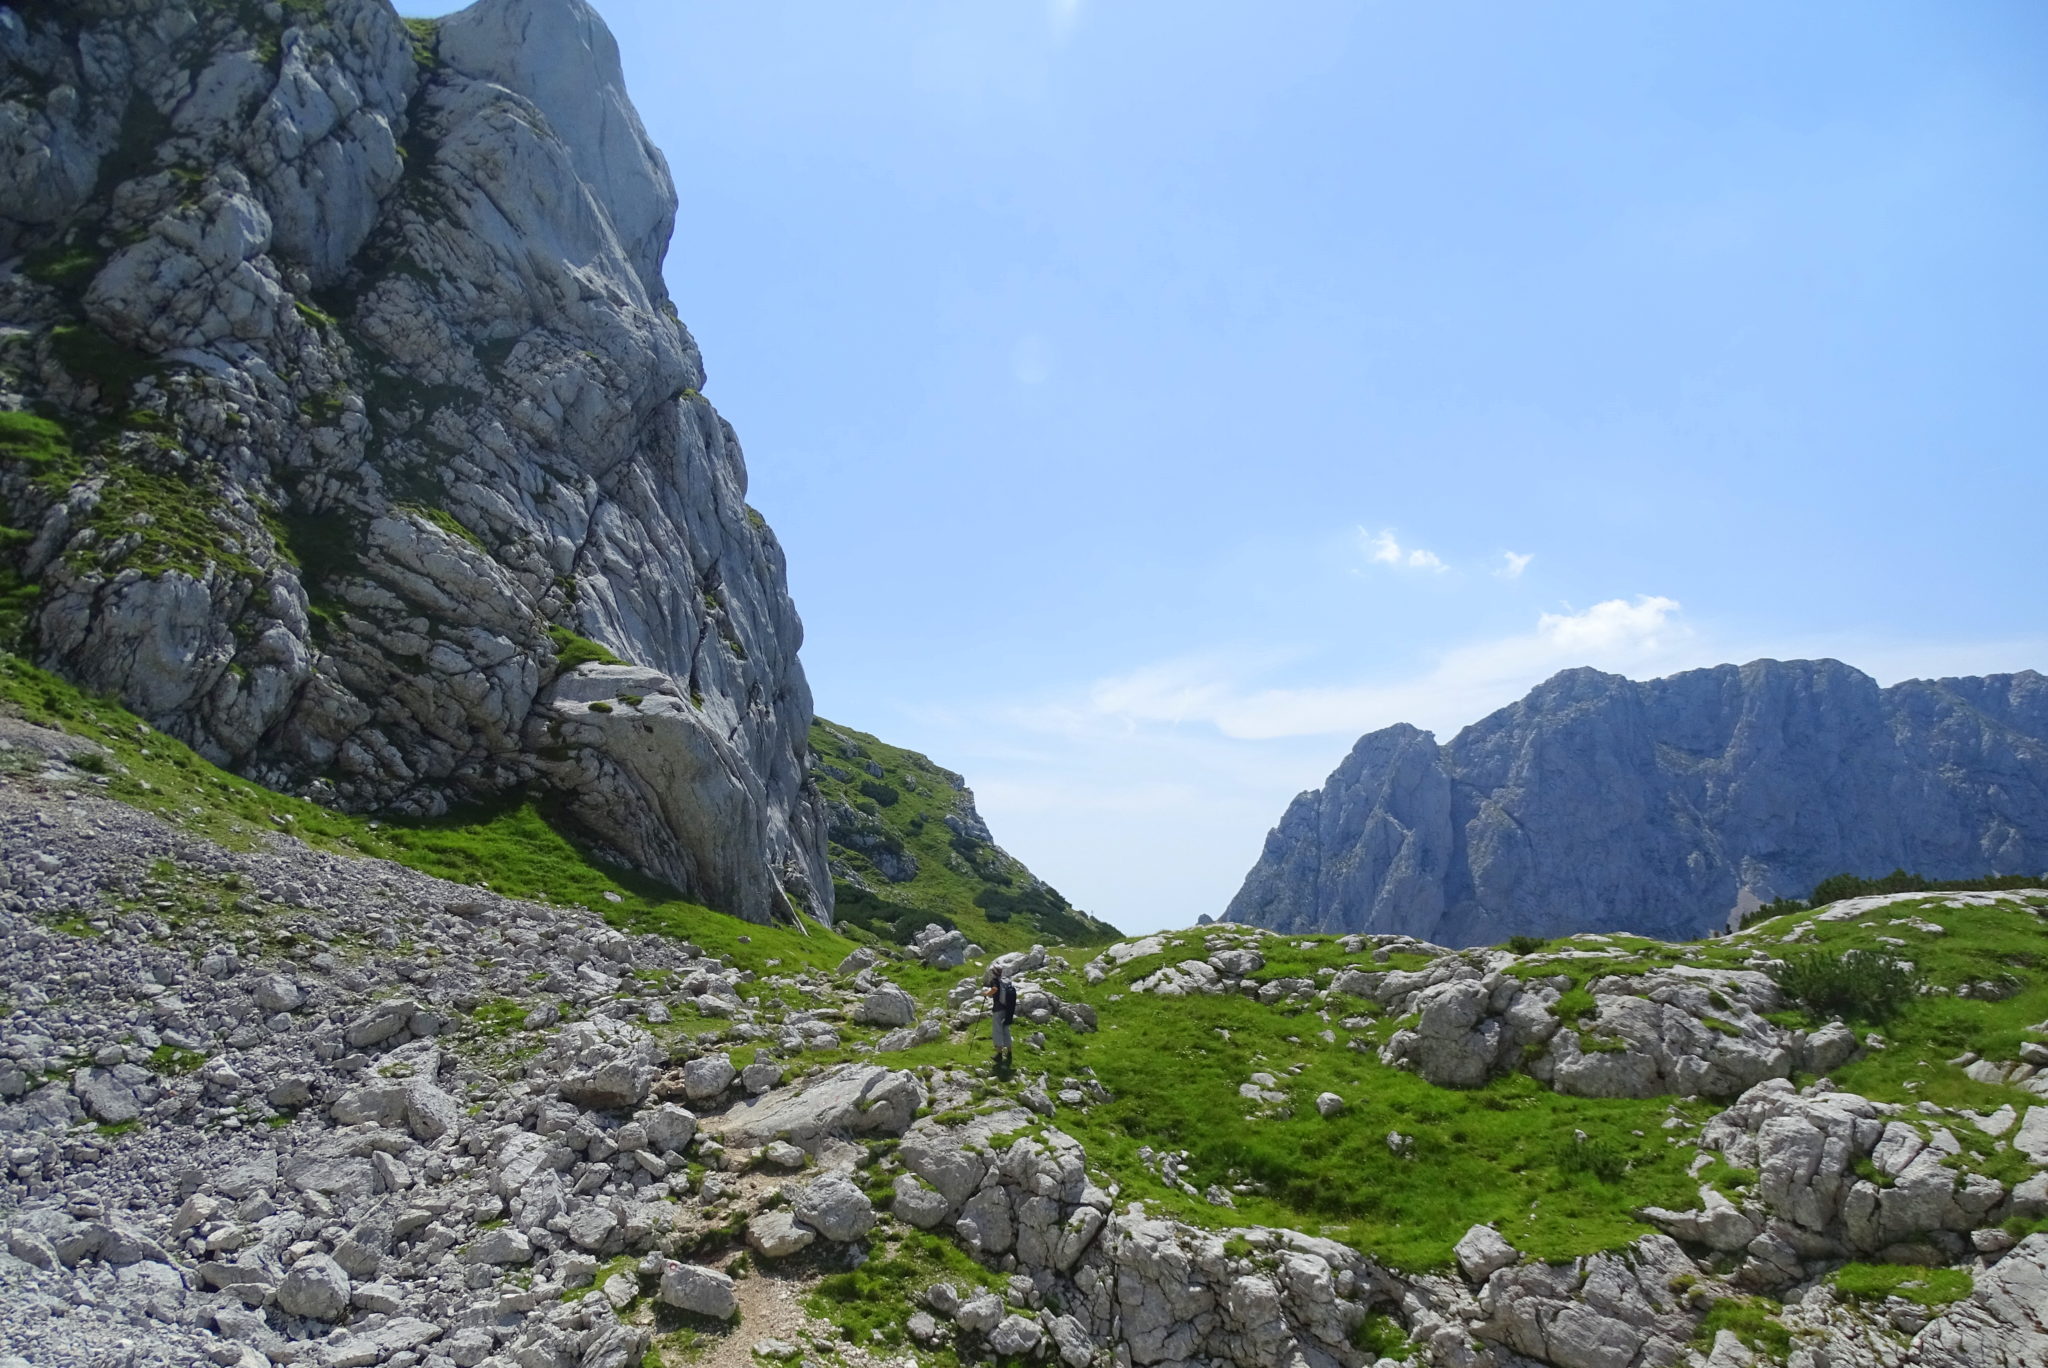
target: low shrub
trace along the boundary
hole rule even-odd
[[[1917,999],[1922,977],[1910,962],[1882,952],[1854,949],[1835,953],[1818,949],[1791,954],[1770,973],[1782,991],[1816,1014],[1866,1022],[1889,1021]]]
[[[1628,1169],[1628,1156],[1618,1142],[1605,1137],[1575,1138],[1563,1147],[1557,1165],[1566,1172],[1586,1174],[1608,1183],[1619,1182]]]

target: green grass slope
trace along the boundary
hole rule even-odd
[[[887,941],[905,943],[928,922],[961,929],[972,941],[992,950],[1027,949],[1032,943],[1090,945],[1112,942],[1120,935],[1113,927],[1078,910],[989,839],[962,778],[918,753],[891,746],[870,735],[817,718],[811,727],[812,775],[826,804],[831,833],[837,920]]]
[[[1473,1223],[1492,1222],[1523,1252],[1552,1260],[1621,1247],[1656,1229],[1637,1214],[1645,1207],[1696,1208],[1704,1181],[1739,1199],[1756,1175],[1717,1162],[1694,1178],[1699,1127],[1726,1104],[1671,1096],[1614,1100],[1564,1096],[1518,1071],[1471,1090],[1444,1089],[1379,1061],[1378,1047],[1404,1023],[1342,994],[1268,1006],[1235,994],[1167,998],[1129,988],[1159,967],[1240,943],[1237,929],[1201,927],[1164,935],[1161,952],[1136,958],[1093,985],[1078,970],[1087,952],[1067,954],[1075,968],[1048,981],[1059,997],[1095,1007],[1101,1030],[1085,1035],[1054,1024],[1018,1049],[1015,1081],[989,1080],[990,1100],[1044,1075],[1048,1091],[1100,1084],[1109,1098],[1086,1108],[1062,1106],[1049,1122],[1084,1142],[1092,1165],[1155,1209],[1210,1229],[1257,1223],[1331,1236],[1400,1269],[1445,1268],[1455,1242]],[[1624,935],[1571,937],[1530,947],[1509,973],[1591,979],[1676,965],[1753,969],[1752,955],[1883,950],[1914,960],[1920,989],[1881,1022],[1850,1021],[1871,1049],[1831,1074],[1836,1086],[1886,1102],[1935,1104],[1965,1150],[1955,1165],[2014,1182],[2030,1171],[2010,1146],[1964,1113],[2043,1104],[2040,1096],[1968,1074],[1969,1058],[2014,1060],[2025,1042],[2048,1043],[2034,1025],[2048,1018],[2048,899],[2017,893],[1987,905],[1961,905],[1936,894],[1829,922],[1809,910],[1732,937],[1677,944]],[[1419,968],[1421,956],[1348,953],[1336,936],[1266,935],[1256,942],[1268,962],[1252,979],[1307,978],[1325,984],[1341,967]],[[905,1066],[988,1071],[985,1027],[891,1057]],[[898,976],[927,1005],[976,968]],[[1773,1018],[1788,1027],[1816,1028],[1833,1017],[1796,1003]],[[1314,1105],[1324,1091],[1344,1099],[1343,1111],[1326,1119]],[[1161,1173],[1159,1155],[1173,1154],[1190,1192]],[[850,1058],[868,1036],[856,1027],[846,1038]],[[1208,1201],[1212,1187],[1229,1193],[1230,1207]],[[1558,950],[1598,956],[1561,961]]]
[[[599,861],[556,826],[537,802],[524,799],[419,822],[349,815],[267,789],[220,769],[111,701],[99,699],[9,653],[0,652],[0,713],[85,738],[106,748],[106,755],[85,757],[109,796],[233,848],[244,849],[282,831],[325,851],[385,859],[429,874],[520,898],[590,908],[620,930],[666,934],[690,940],[747,968],[771,961],[832,969],[856,944],[817,924],[761,926],[694,904],[659,882]],[[0,754],[0,777],[5,777],[7,757]]]

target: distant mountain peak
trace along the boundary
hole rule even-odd
[[[1683,938],[1723,925],[1731,913],[1807,890],[1837,872],[1872,874],[1903,866],[1936,878],[2036,872],[2048,867],[2048,680],[2038,673],[1903,682],[1887,688],[1840,660],[1758,660],[1639,682],[1585,667],[1563,671],[1443,744],[1403,723],[1363,736],[1321,789],[1299,795],[1273,830],[1227,914],[1233,920],[1282,929],[1410,934],[1449,944],[1494,943],[1508,935],[1623,929]]]

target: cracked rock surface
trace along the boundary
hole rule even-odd
[[[810,704],[780,546],[745,501],[746,471],[734,432],[702,396],[703,361],[665,292],[660,268],[678,207],[671,176],[624,93],[615,41],[584,0],[484,0],[413,34],[382,0],[330,0],[318,6],[108,2],[0,11],[0,258],[0,411],[42,406],[75,451],[57,478],[0,462],[10,568],[39,588],[23,651],[258,782],[358,810],[428,815],[535,786],[556,795],[570,818],[619,856],[710,904],[756,921],[832,910],[823,816],[804,779]]]

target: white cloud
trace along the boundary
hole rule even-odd
[[[1618,599],[1601,602],[1580,613],[1541,614],[1536,634],[1562,654],[1606,655],[1622,649],[1654,653],[1671,618],[1682,606],[1676,601],[1662,596],[1638,596],[1634,602]]]
[[[1383,530],[1375,535],[1360,527],[1357,533],[1372,562],[1410,569],[1419,569],[1441,572],[1449,568],[1435,553],[1419,548],[1403,548],[1391,530]]]
[[[1493,573],[1499,578],[1513,580],[1519,578],[1533,560],[1534,553],[1525,554],[1508,551],[1503,551],[1503,565]]]
[[[1693,633],[1679,620],[1680,604],[1663,596],[1603,601],[1579,612],[1543,613],[1531,632],[1454,647],[1423,672],[1404,680],[1344,685],[1258,687],[1253,679],[1281,663],[1274,659],[1247,664],[1237,657],[1193,657],[1161,662],[1094,682],[1082,697],[1031,710],[1017,719],[1070,735],[1198,724],[1240,741],[1314,735],[1356,735],[1403,720],[1446,735],[1517,698],[1552,673],[1576,666],[1650,672],[1680,668]]]

